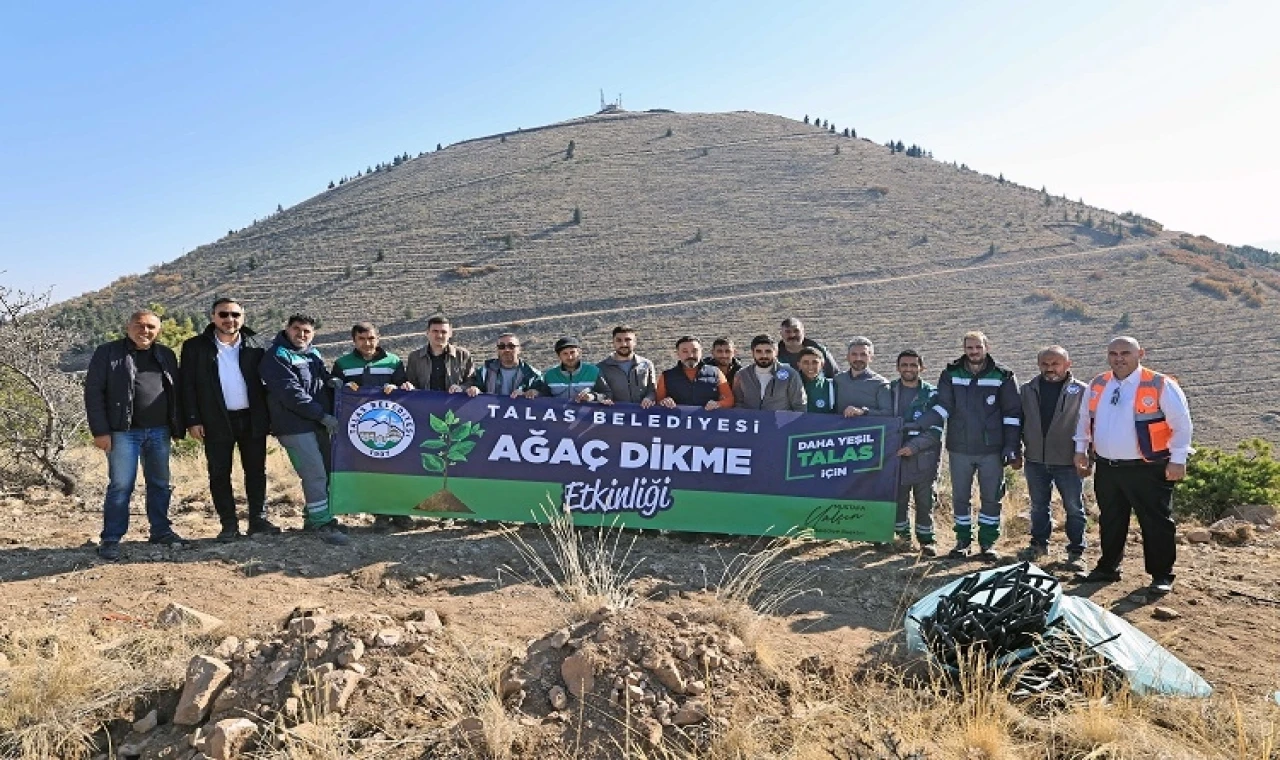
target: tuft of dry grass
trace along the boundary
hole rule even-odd
[[[573,620],[582,620],[603,606],[618,611],[631,607],[637,600],[633,582],[634,573],[643,560],[631,560],[631,553],[636,541],[636,535],[632,533],[629,541],[624,541],[625,531],[617,524],[581,529],[575,525],[570,511],[554,503],[548,495],[547,502],[538,507],[543,516],[536,526],[550,555],[549,561],[514,528],[503,535],[524,560],[537,581],[548,586],[563,600],[569,603]]]
[[[807,585],[813,577],[796,558],[787,555],[813,537],[811,531],[803,530],[770,540],[761,551],[737,553],[727,562],[711,602],[702,609],[699,616],[702,620],[715,623],[733,632],[750,645],[756,641],[759,624],[763,619],[776,614],[783,605],[809,592],[821,593],[819,589]]]
[[[174,632],[111,628],[96,631],[86,626],[68,627],[40,626],[10,632],[0,643],[0,649],[11,662],[11,667],[0,672],[0,756],[36,760],[56,757],[77,760],[95,751],[92,741],[96,732],[122,702],[179,684],[198,640]]]

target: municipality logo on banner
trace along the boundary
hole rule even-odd
[[[360,405],[350,415],[347,426],[348,437],[356,450],[368,457],[380,459],[393,457],[401,453],[411,445],[415,431],[414,419],[408,410],[396,403],[383,400],[374,400]]]

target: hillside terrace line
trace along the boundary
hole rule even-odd
[[[781,295],[840,289],[854,285],[870,285],[911,280],[943,274],[951,274],[1034,264],[1038,262],[1061,260],[1099,254],[1108,254],[1121,250],[1146,247],[1152,244],[1151,239],[1139,242],[1009,261],[993,262],[885,277],[779,289],[775,288],[724,295],[622,306],[524,318],[520,320],[522,327],[536,323],[630,312],[644,311],[738,300],[748,298],[775,297]],[[454,332],[502,329],[510,329],[512,322],[506,321],[471,325],[453,325]],[[392,333],[382,333],[382,340],[404,339],[421,335],[422,331]],[[313,344],[317,347],[347,346],[350,341],[333,341]],[[1019,252],[1007,250],[1006,255]],[[853,275],[839,275],[847,278]]]

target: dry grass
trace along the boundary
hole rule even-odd
[[[733,632],[750,645],[755,642],[760,623],[766,618],[775,615],[783,605],[811,591],[821,593],[818,589],[808,586],[813,577],[796,558],[787,556],[813,537],[811,531],[805,530],[771,540],[759,551],[738,553],[726,564],[711,601],[700,611],[699,618],[709,622],[714,622]]]
[[[101,724],[115,716],[114,711],[129,700],[180,683],[197,641],[175,633],[133,629],[41,626],[10,632],[0,643],[12,666],[0,672],[0,756],[27,759],[67,758],[73,760],[88,756],[92,748],[91,740]]]
[[[524,560],[537,582],[547,586],[569,605],[571,620],[582,620],[603,606],[618,611],[632,606],[637,601],[632,577],[642,560],[631,560],[631,553],[636,541],[636,534],[628,534],[618,525],[581,529],[574,524],[571,512],[555,504],[548,495],[547,502],[538,507],[542,517],[536,526],[550,556],[549,560],[515,529],[503,534]]]

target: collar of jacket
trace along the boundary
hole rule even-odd
[[[443,354],[452,357],[457,355],[457,351],[455,345],[451,342],[446,345]],[[428,357],[434,357],[435,355],[429,342],[425,347]]]
[[[974,376],[982,375],[994,369],[1002,374],[1007,376],[1010,372],[1007,368],[997,362],[992,355],[988,354],[985,358],[982,368],[977,372],[970,372]],[[948,364],[946,370],[962,370],[969,373],[967,358],[963,355],[958,359]]]

